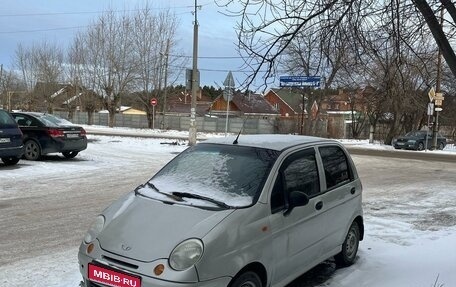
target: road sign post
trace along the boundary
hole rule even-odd
[[[434,96],[434,100],[435,106],[434,110],[435,112],[435,120],[433,128],[432,148],[435,149],[437,149],[438,148],[437,143],[438,143],[437,138],[439,126],[438,125],[439,114],[442,110],[442,106],[444,98],[442,93],[440,92],[436,92]]]
[[[228,130],[229,110],[229,106],[230,102],[232,99],[233,93],[232,89],[236,88],[235,87],[235,84],[233,76],[231,71],[230,70],[224,82],[225,89],[223,93],[223,97],[227,103],[226,117],[225,134],[225,138],[227,135]]]
[[[427,125],[427,131],[425,141],[425,151],[427,151],[428,147],[428,137],[430,130],[430,116],[432,116],[434,112],[434,103],[430,102],[429,104],[428,102],[427,111],[428,118]],[[429,96],[431,101],[433,100],[433,97]]]
[[[155,107],[158,103],[157,99],[155,98],[151,98],[150,103],[152,107],[153,111],[152,112],[152,128],[155,129]]]

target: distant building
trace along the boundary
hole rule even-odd
[[[305,99],[303,95],[299,93],[294,92],[290,89],[287,88],[283,89],[272,89],[267,92],[264,97],[266,101],[270,103],[275,109],[275,110],[279,112],[281,117],[298,117],[302,115],[302,113],[307,114],[307,111],[303,108],[305,105]]]
[[[229,109],[228,113],[230,117],[231,116],[244,117],[244,116],[251,117],[262,118],[266,119],[270,117],[278,117],[280,114],[262,95],[258,94],[250,94],[234,93],[232,100],[229,103]],[[227,102],[221,94],[220,96],[215,99],[211,106],[210,113],[211,116],[226,116],[227,110]]]

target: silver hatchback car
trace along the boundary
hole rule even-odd
[[[97,217],[80,246],[78,257],[83,280],[80,286],[153,287],[171,286],[192,287],[251,287],[284,286],[321,262],[334,256],[336,263],[347,266],[355,262],[359,241],[363,239],[362,186],[353,162],[345,149],[339,142],[320,138],[286,135],[242,135],[238,138],[230,137],[208,140],[187,149],[168,163],[148,181],[112,204]]]

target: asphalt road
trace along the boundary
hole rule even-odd
[[[425,151],[398,150],[393,150],[373,149],[358,147],[352,147],[348,144],[347,148],[351,155],[363,155],[377,157],[384,157],[400,159],[407,159],[418,160],[433,161],[455,163],[456,165],[456,153],[452,154],[444,153],[440,153]]]
[[[113,201],[149,178],[160,167],[144,163],[148,168],[139,168],[133,162],[143,161],[147,155],[141,154],[127,155],[108,150],[104,156],[119,157],[119,161],[128,156],[133,164],[123,164],[98,172],[61,173],[50,177],[35,177],[19,176],[12,178],[1,178],[1,169],[14,169],[15,167],[0,167],[0,190],[14,189],[18,191],[19,196],[0,200],[0,266],[43,255],[67,250],[78,246],[88,227],[96,215]],[[365,212],[369,215],[388,216],[388,208],[382,213],[381,209],[373,208],[373,204],[393,193],[397,200],[402,202],[410,201],[416,194],[398,194],[396,186],[406,185],[410,182],[418,182],[422,184],[421,194],[450,186],[456,186],[456,157],[432,153],[416,152],[369,150],[350,148],[364,186]],[[331,262],[325,262],[294,282],[288,287],[314,286],[323,282],[335,271],[335,265]],[[417,221],[417,228],[427,228],[423,218],[404,218],[404,221]],[[456,225],[456,216],[444,215],[446,225]],[[62,158],[49,156],[45,159],[45,163],[60,162]],[[442,204],[456,207],[456,200]],[[175,155],[169,154],[169,160]]]

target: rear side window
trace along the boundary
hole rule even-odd
[[[341,148],[337,146],[330,146],[326,147],[320,147],[319,150],[323,163],[326,181],[327,189],[330,189],[336,186],[338,186],[350,181],[352,178],[352,174],[349,163],[345,154]]]
[[[0,111],[0,127],[7,127],[16,126],[16,122],[14,120],[10,115],[10,114],[5,111],[1,110]]]

